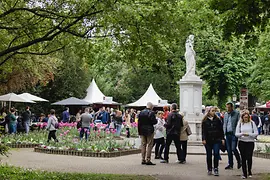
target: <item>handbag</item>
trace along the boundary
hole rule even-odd
[[[188,136],[189,136],[193,133],[192,132],[189,125],[188,124],[186,131]]]
[[[226,145],[226,139],[224,145],[221,143],[220,148],[221,151],[224,152],[227,150]]]

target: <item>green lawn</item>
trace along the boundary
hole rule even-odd
[[[72,173],[48,172],[44,171],[32,170],[14,167],[5,165],[1,165],[0,168],[0,179],[3,180],[47,180],[51,179],[56,180],[152,180],[156,179],[150,176],[132,175],[123,175],[103,174],[92,174]]]

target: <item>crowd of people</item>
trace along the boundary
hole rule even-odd
[[[228,158],[228,164],[225,168],[225,170],[232,170],[234,166],[233,156],[235,156],[237,163],[237,169],[242,168],[242,179],[246,179],[248,177],[252,177],[252,159],[254,148],[254,143],[258,135],[263,132],[262,127],[264,124],[264,133],[268,135],[268,120],[270,116],[270,112],[260,118],[254,110],[251,115],[247,109],[240,112],[234,109],[234,104],[230,102],[226,104],[227,112],[220,113],[219,109],[216,107],[208,107],[202,120],[202,144],[204,145],[206,152],[206,163],[208,175],[212,175],[219,176],[219,161],[221,160],[220,151],[222,149],[227,150]],[[141,164],[146,165],[155,165],[151,160],[151,152],[154,145],[155,147],[155,159],[161,159],[160,163],[169,163],[169,156],[170,146],[173,140],[174,142],[177,153],[177,163],[184,164],[186,163],[187,145],[188,136],[192,134],[189,127],[188,122],[184,120],[184,114],[177,109],[177,104],[172,104],[170,111],[166,112],[166,117],[163,118],[164,112],[158,112],[156,117],[151,103],[147,103],[147,108],[138,115],[138,131],[141,138],[142,158]],[[166,129],[166,136],[162,132]],[[162,157],[163,151],[164,149],[164,157]]]
[[[120,136],[122,129],[125,128],[127,138],[130,137],[130,128],[132,123],[136,122],[138,126],[138,133],[141,139],[141,151],[142,159],[141,164],[146,165],[155,165],[151,160],[151,152],[154,147],[155,159],[160,159],[160,163],[169,163],[170,147],[173,141],[176,148],[177,159],[177,163],[186,164],[188,136],[192,134],[191,130],[188,123],[185,119],[184,113],[179,112],[178,105],[174,103],[169,107],[167,106],[163,107],[163,111],[153,111],[154,106],[149,101],[145,110],[139,111],[128,109],[123,111],[102,107],[96,112],[91,108],[85,108],[83,113],[80,109],[73,119],[69,112],[69,107],[62,112],[62,118],[56,117],[55,110],[51,110],[47,117],[42,113],[39,118],[33,118],[30,107],[26,107],[24,112],[19,117],[16,113],[16,109],[12,107],[9,111],[4,107],[1,111],[2,119],[0,123],[2,126],[4,118],[4,132],[12,133],[16,133],[19,126],[23,126],[25,133],[28,133],[31,122],[47,122],[46,129],[49,131],[48,136],[48,142],[53,138],[55,142],[58,142],[56,135],[60,120],[64,123],[77,122],[77,129],[81,129],[79,135],[81,141],[84,137],[88,141],[89,131],[91,130],[90,123],[101,123],[106,125],[105,129],[115,129],[117,136]],[[230,102],[226,104],[227,112],[222,112],[216,107],[211,106],[206,108],[204,114],[201,125],[202,129],[202,142],[206,151],[206,160],[208,175],[212,175],[219,176],[219,161],[221,160],[220,151],[222,149],[227,150],[228,158],[228,164],[224,170],[230,170],[234,168],[234,155],[236,159],[238,170],[242,167],[243,179],[252,176],[252,157],[254,149],[254,142],[259,134],[269,135],[270,121],[269,122],[270,112],[262,116],[258,115],[254,109],[251,115],[247,109],[240,112],[234,109],[234,104]]]

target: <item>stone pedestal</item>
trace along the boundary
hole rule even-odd
[[[196,75],[190,75],[188,76],[184,76],[181,80],[177,82],[179,84],[180,88],[180,112],[183,112],[185,115],[184,119],[188,121],[192,132],[192,135],[189,136],[189,141],[201,141],[201,122],[203,117],[202,110],[202,88],[203,82],[201,78],[200,80],[200,77]]]

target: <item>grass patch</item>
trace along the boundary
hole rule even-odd
[[[104,174],[95,174],[71,173],[51,172],[36,170],[26,169],[5,165],[1,165],[0,168],[0,179],[3,180],[46,180],[50,179],[57,180],[154,180],[154,178],[150,176],[134,175],[124,175]]]
[[[259,179],[262,180],[270,180],[270,174],[261,174],[258,179],[259,180]]]

